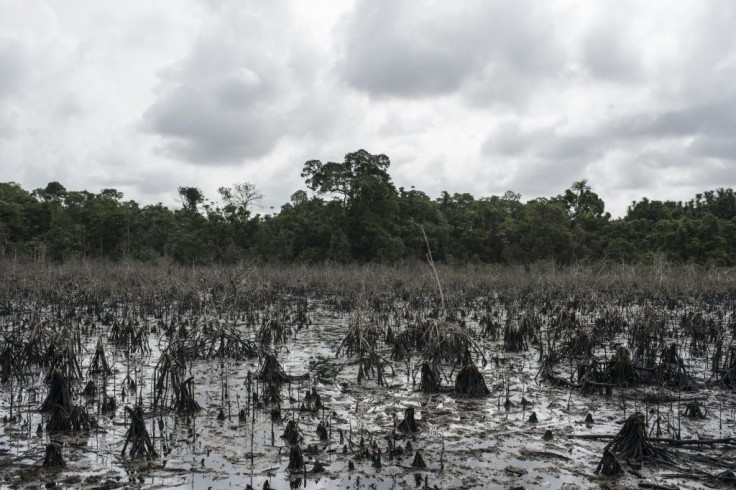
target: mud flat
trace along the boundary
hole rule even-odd
[[[3,263],[0,284],[0,485],[17,489],[45,486],[103,488],[473,488],[726,488],[735,484],[736,347],[732,345],[736,322],[736,281],[730,275],[686,270],[645,271],[527,270],[439,270],[444,294],[426,268],[278,268],[242,265],[236,268],[183,268],[129,264],[79,264],[75,267]]]

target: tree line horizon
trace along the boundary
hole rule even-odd
[[[394,186],[388,171],[391,162],[385,154],[373,155],[362,149],[345,155],[343,162],[306,161],[301,173],[312,196],[300,189],[273,215],[252,214],[251,206],[263,197],[253,184],[245,182],[218,189],[222,205],[206,199],[199,187],[178,187],[183,207],[172,210],[160,203],[141,206],[115,189],[104,189],[96,194],[85,191],[70,191],[58,182],[30,191],[13,182],[0,183],[0,257],[60,262],[78,258],[152,260],[167,258],[182,264],[232,263],[244,260],[291,263],[395,263],[408,260],[426,260],[427,248],[421,228],[426,232],[434,261],[449,264],[528,264],[543,260],[559,263],[598,262],[633,264],[664,260],[670,263],[715,266],[736,265],[736,195],[731,187],[705,191],[686,201],[634,200],[623,217],[613,219],[605,210],[605,204],[585,180],[576,181],[558,196],[537,198],[521,203],[521,195],[508,190],[504,195],[476,198],[468,193],[443,193],[433,200],[423,191]]]

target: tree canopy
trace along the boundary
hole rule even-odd
[[[498,197],[443,192],[435,199],[418,189],[395,188],[389,174],[390,158],[361,149],[347,154],[341,162],[306,161],[301,172],[307,188],[296,190],[276,214],[262,216],[253,209],[263,196],[253,184],[244,181],[219,188],[219,201],[210,201],[198,187],[178,186],[181,209],[170,209],[162,204],[140,205],[112,187],[95,192],[69,190],[59,182],[50,182],[43,188],[28,190],[13,182],[0,183],[0,256],[59,261],[81,257],[146,260],[167,257],[181,263],[228,263],[246,259],[287,262],[394,262],[405,260],[423,260],[427,251],[418,223],[426,231],[435,260],[447,263],[528,263],[544,260],[566,263],[579,261],[629,263],[663,259],[676,263],[736,266],[736,195],[730,187],[704,191],[685,203],[643,199],[631,203],[624,217],[613,220],[588,180],[575,181],[558,195],[523,202],[520,195],[510,191]]]

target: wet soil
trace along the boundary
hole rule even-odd
[[[360,488],[632,488],[644,482],[681,488],[725,487],[725,483],[702,477],[734,468],[733,452],[723,447],[677,448],[682,470],[649,465],[634,470],[624,463],[625,473],[613,479],[593,474],[607,440],[576,438],[581,435],[616,435],[625,417],[637,411],[647,413],[649,430],[655,431],[659,417],[660,437],[671,437],[676,426],[684,438],[722,438],[736,435],[736,398],[732,391],[702,387],[692,394],[660,387],[615,388],[610,395],[584,395],[574,388],[558,388],[535,377],[539,369],[539,353],[533,350],[519,353],[505,353],[502,340],[478,340],[489,362],[479,367],[492,394],[483,399],[462,399],[450,391],[423,395],[406,364],[395,362],[382,387],[373,378],[357,383],[358,363],[335,354],[348,328],[349,315],[321,301],[309,302],[310,322],[274,349],[285,373],[300,377],[282,387],[281,419],[273,420],[269,406],[253,406],[247,390],[247,373],[256,374],[260,360],[195,360],[187,368],[201,411],[186,416],[152,408],[153,370],[164,344],[161,331],[148,335],[149,353],[128,353],[104,339],[107,357],[113,372],[107,379],[107,391],[118,399],[114,413],[101,413],[101,395],[86,397],[81,394],[87,378],[75,383],[74,402],[96,417],[99,428],[84,432],[50,433],[44,429],[46,416],[38,410],[47,393],[43,368],[33,368],[34,376],[23,384],[7,382],[0,385],[0,416],[10,416],[10,394],[16,419],[0,424],[0,485],[11,488],[180,488],[264,488]],[[142,400],[149,433],[159,458],[135,461],[120,453],[129,421],[124,408],[135,405],[137,396]],[[301,444],[306,470],[288,471],[290,445],[280,437],[289,420],[295,420],[303,437]],[[61,444],[65,466],[52,469],[42,468],[45,447],[51,440]],[[408,407],[414,407],[419,431],[413,435],[395,430]],[[682,416],[687,404],[680,399],[696,396],[708,417],[693,420]],[[306,393],[315,387],[325,408],[314,411],[301,410]],[[97,343],[97,332],[83,339],[86,354],[81,360],[85,374]],[[685,355],[697,379],[706,382],[705,359]],[[701,465],[688,455],[708,453],[723,464]],[[364,453],[375,445],[382,451],[380,468]],[[671,400],[657,405],[643,402],[646,394]],[[421,453],[427,468],[411,467],[417,450]],[[328,430],[327,441],[321,440],[316,429],[322,421]],[[455,373],[449,365],[443,385],[452,386]],[[311,473],[317,460],[325,467],[323,472]],[[134,390],[124,381],[127,376],[136,382]],[[139,319],[155,326],[154,317]],[[542,438],[548,430],[553,434],[549,441]],[[528,421],[533,411],[538,422]],[[589,413],[595,422],[584,423]],[[390,445],[403,451],[389,452]]]

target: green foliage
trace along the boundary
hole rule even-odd
[[[212,203],[197,187],[178,187],[182,208],[174,211],[160,204],[141,206],[115,189],[103,189],[98,193],[68,190],[57,181],[30,192],[13,182],[0,183],[0,257],[16,257],[40,260],[62,261],[77,257],[152,260],[166,257],[183,264],[230,263],[246,260],[287,262],[392,263],[406,259],[425,260],[426,246],[418,225],[425,229],[434,260],[447,263],[611,262],[616,263],[688,263],[719,266],[736,266],[736,195],[731,188],[702,192],[686,203],[643,199],[632,203],[623,219],[611,219],[602,200],[585,180],[575,182],[559,196],[522,202],[520,195],[509,191],[503,195],[477,198],[470,194],[442,192],[436,200],[419,190],[395,189],[389,174],[390,158],[361,150],[347,154],[340,163],[311,160],[304,164],[302,175],[313,195],[298,189],[276,214],[265,216],[254,214],[252,208],[263,196],[253,184],[245,182],[218,189],[221,204]]]

